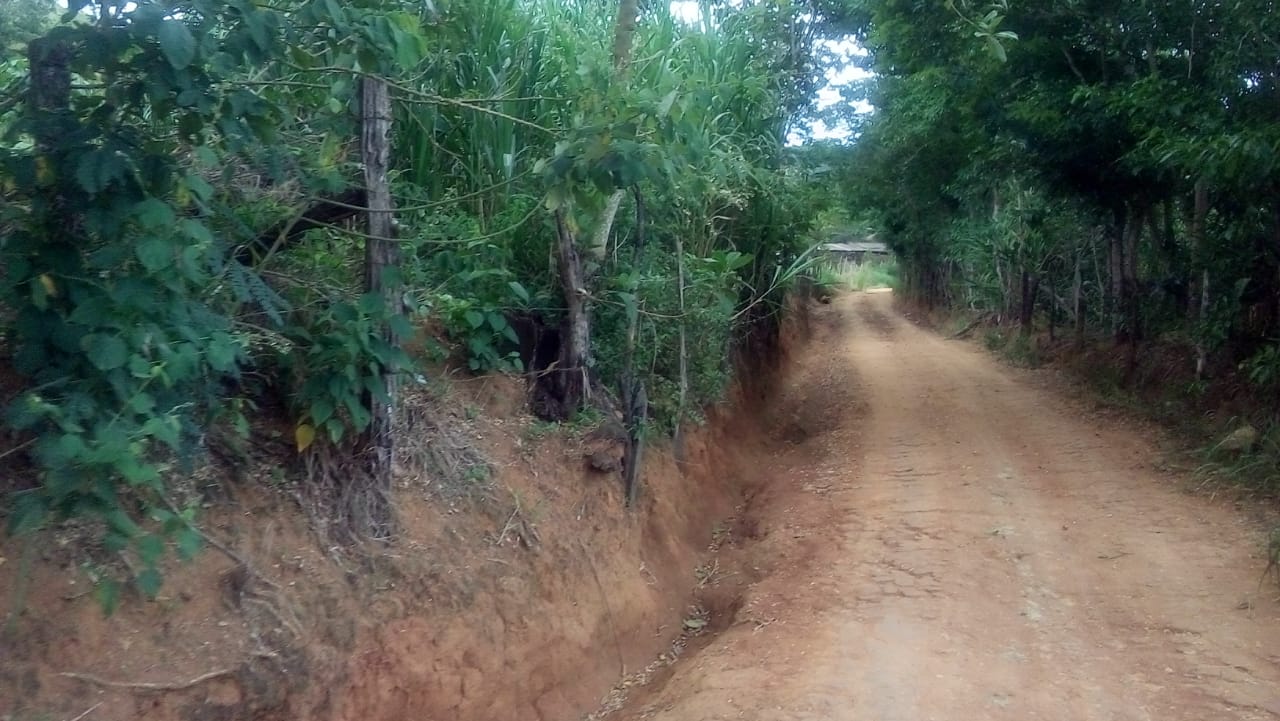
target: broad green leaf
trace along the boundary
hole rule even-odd
[[[207,359],[211,368],[217,372],[228,373],[235,369],[240,347],[233,337],[225,333],[215,333],[207,349]]]
[[[150,229],[170,227],[175,221],[175,216],[171,207],[166,203],[156,198],[148,198],[137,205],[134,210],[134,215],[144,228]]]
[[[162,538],[153,533],[139,537],[136,541],[135,545],[140,559],[145,566],[154,566],[163,555],[165,550],[165,544]]]
[[[138,589],[143,595],[149,599],[154,600],[158,594],[163,582],[163,578],[157,569],[153,567],[142,570],[136,577],[135,582]]]
[[[331,399],[325,398],[319,398],[312,402],[310,410],[310,419],[315,426],[322,426],[334,415],[335,406]]]
[[[178,226],[182,233],[187,237],[199,243],[213,243],[213,237],[207,226],[196,219],[186,218],[179,221]]]
[[[188,190],[198,199],[204,203],[211,199],[214,193],[214,188],[203,178],[195,174],[189,174],[182,180]]]
[[[180,424],[177,418],[170,415],[163,415],[150,418],[143,425],[142,430],[143,434],[164,443],[172,449],[177,450],[180,444]]]
[[[530,295],[527,289],[521,284],[515,281],[509,281],[508,286],[517,297],[522,301],[526,303],[530,302]]]
[[[361,313],[372,316],[377,316],[385,309],[384,300],[380,294],[375,292],[370,292],[362,295],[358,303],[358,307]]]
[[[172,67],[177,70],[182,70],[188,67],[194,60],[196,49],[195,40],[185,23],[178,20],[166,20],[162,23],[158,34],[158,38],[162,52]]]
[[[154,397],[147,393],[140,392],[131,398],[128,405],[131,411],[140,414],[150,413],[155,408],[156,404]]]
[[[665,117],[669,114],[678,94],[677,90],[673,89],[665,96],[659,105],[658,110],[658,117]]]
[[[151,272],[157,272],[170,266],[173,261],[173,244],[167,239],[154,236],[150,236],[139,241],[135,248],[135,255],[144,268]]]
[[[339,418],[333,417],[324,426],[331,441],[336,444],[343,438],[346,432],[346,426]]]
[[[82,348],[89,357],[90,361],[98,370],[107,371],[122,367],[128,362],[129,356],[127,346],[120,338],[103,334],[92,334],[85,337],[82,342]]]
[[[184,560],[190,560],[196,556],[202,548],[203,542],[199,534],[193,529],[189,527],[185,527],[178,530],[175,534],[175,539],[177,551],[180,558]]]
[[[1002,63],[1007,61],[1007,55],[1005,49],[998,39],[990,35],[986,35],[985,38],[989,51]]]
[[[414,334],[414,328],[411,322],[403,315],[393,315],[388,320],[388,326],[392,333],[395,337],[402,340],[408,338]]]
[[[34,494],[15,494],[16,501],[8,519],[8,530],[11,535],[16,536],[31,532],[43,526],[46,515],[46,509],[40,498]]]
[[[101,581],[96,588],[94,595],[105,615],[110,616],[117,610],[120,599],[120,585],[118,581],[108,578]]]

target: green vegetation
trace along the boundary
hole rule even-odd
[[[734,341],[752,324],[773,322],[785,291],[808,267],[811,219],[828,200],[801,154],[783,145],[790,124],[812,103],[818,42],[836,32],[841,9],[822,2],[703,3],[699,23],[674,20],[664,4],[494,0],[440,4],[293,0],[267,5],[239,0],[74,1],[60,18],[41,0],[15,0],[0,17],[0,395],[3,511],[10,534],[29,534],[69,517],[89,520],[109,550],[127,554],[132,584],[154,597],[165,553],[194,554],[204,539],[194,524],[198,497],[180,480],[212,444],[255,442],[266,408],[284,408],[301,463],[291,471],[341,541],[386,541],[394,536],[390,473],[397,391],[427,375],[407,346],[478,372],[529,372],[535,413],[560,422],[621,411],[636,446],[656,430],[675,431],[725,392]],[[108,609],[118,600],[122,579],[103,573],[99,593]],[[431,337],[406,344],[425,327]]]
[[[829,290],[860,291],[875,289],[894,288],[898,282],[898,269],[896,260],[869,260],[859,263],[848,261],[829,261],[818,263],[814,269],[815,281],[821,288]]]
[[[128,582],[154,596],[165,554],[199,551],[198,495],[181,480],[211,447],[246,444],[287,428],[301,462],[286,471],[341,543],[388,542],[395,536],[390,477],[400,393],[431,378],[425,362],[473,373],[524,373],[534,414],[575,431],[620,416],[628,436],[627,500],[633,501],[644,439],[677,432],[725,395],[736,341],[775,319],[796,280],[852,290],[890,286],[912,299],[1019,326],[990,340],[1022,363],[1040,363],[1037,326],[1084,344],[1106,336],[1126,347],[1130,384],[1146,348],[1174,348],[1197,398],[1218,379],[1239,379],[1255,427],[1270,429],[1280,406],[1280,85],[1274,63],[1280,19],[1266,0],[1224,4],[942,2],[933,13],[899,0],[707,0],[691,23],[674,18],[667,3],[506,0],[440,3],[211,0],[73,0],[66,11],[44,0],[10,0],[0,21],[0,507],[10,534],[27,535],[69,518],[83,519],[109,550],[129,556]],[[866,46],[874,115],[854,115],[850,102],[819,109],[814,99],[835,39],[851,37]],[[895,262],[820,266],[814,242],[834,226],[889,243]],[[786,146],[801,118],[847,123],[858,142]],[[119,598],[121,577],[100,573],[99,593],[108,608]]]
[[[1280,353],[1280,94],[1274,44],[1280,17],[1266,0],[1231,3],[1082,2],[952,3],[953,15],[920,13],[912,4],[888,0],[857,0],[851,21],[869,53],[867,67],[878,74],[869,92],[877,112],[859,127],[862,135],[840,163],[850,216],[872,218],[875,233],[894,249],[902,265],[902,290],[910,299],[1018,327],[1023,340],[989,339],[1024,362],[1038,362],[1038,348],[1028,337],[1042,329],[1083,349],[1107,341],[1123,348],[1119,383],[1132,388],[1145,378],[1143,366],[1177,359],[1152,382],[1187,390],[1179,407],[1194,417],[1225,402],[1257,427],[1267,427],[1280,413],[1280,393],[1276,393]],[[1269,485],[1280,488],[1278,455],[1268,462]],[[977,19],[987,47],[963,37]]]

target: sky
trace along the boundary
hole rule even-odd
[[[866,55],[866,51],[851,40],[822,40],[823,47],[835,58],[835,63],[824,71],[825,84],[817,90],[816,107],[820,112],[844,101],[841,91],[853,83],[869,78],[873,74],[856,64],[857,60]],[[847,140],[853,138],[853,131],[844,123],[830,125],[821,118],[804,120],[789,136],[788,143],[794,145],[801,144],[807,138],[815,140]],[[670,5],[672,13],[676,18],[692,23],[700,20],[699,3],[695,0],[674,0]],[[864,114],[874,111],[871,104],[862,99],[852,103],[855,113]]]

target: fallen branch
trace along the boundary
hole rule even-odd
[[[184,682],[163,683],[155,682],[127,682],[106,680],[91,674],[74,672],[60,672],[60,676],[77,680],[97,686],[111,688],[120,688],[138,691],[161,692],[185,690],[214,679],[232,674],[236,670],[228,668],[213,671],[206,673]]]
[[[70,720],[71,721],[80,721],[102,705],[102,701],[96,704]]]

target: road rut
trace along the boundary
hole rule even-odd
[[[1228,504],[1180,492],[1178,476],[1161,471],[1152,434],[1121,419],[1100,416],[1031,372],[1006,368],[977,348],[922,330],[896,312],[889,293],[845,295],[819,311],[814,342],[790,379],[773,415],[779,442],[743,462],[769,477],[752,503],[761,536],[747,565],[755,572],[726,630],[678,664],[668,680],[636,696],[620,717],[683,721],[738,719],[793,721],[962,721],[1046,719],[1080,721],[1191,721],[1280,718],[1280,613],[1274,585],[1260,585],[1259,527]]]

